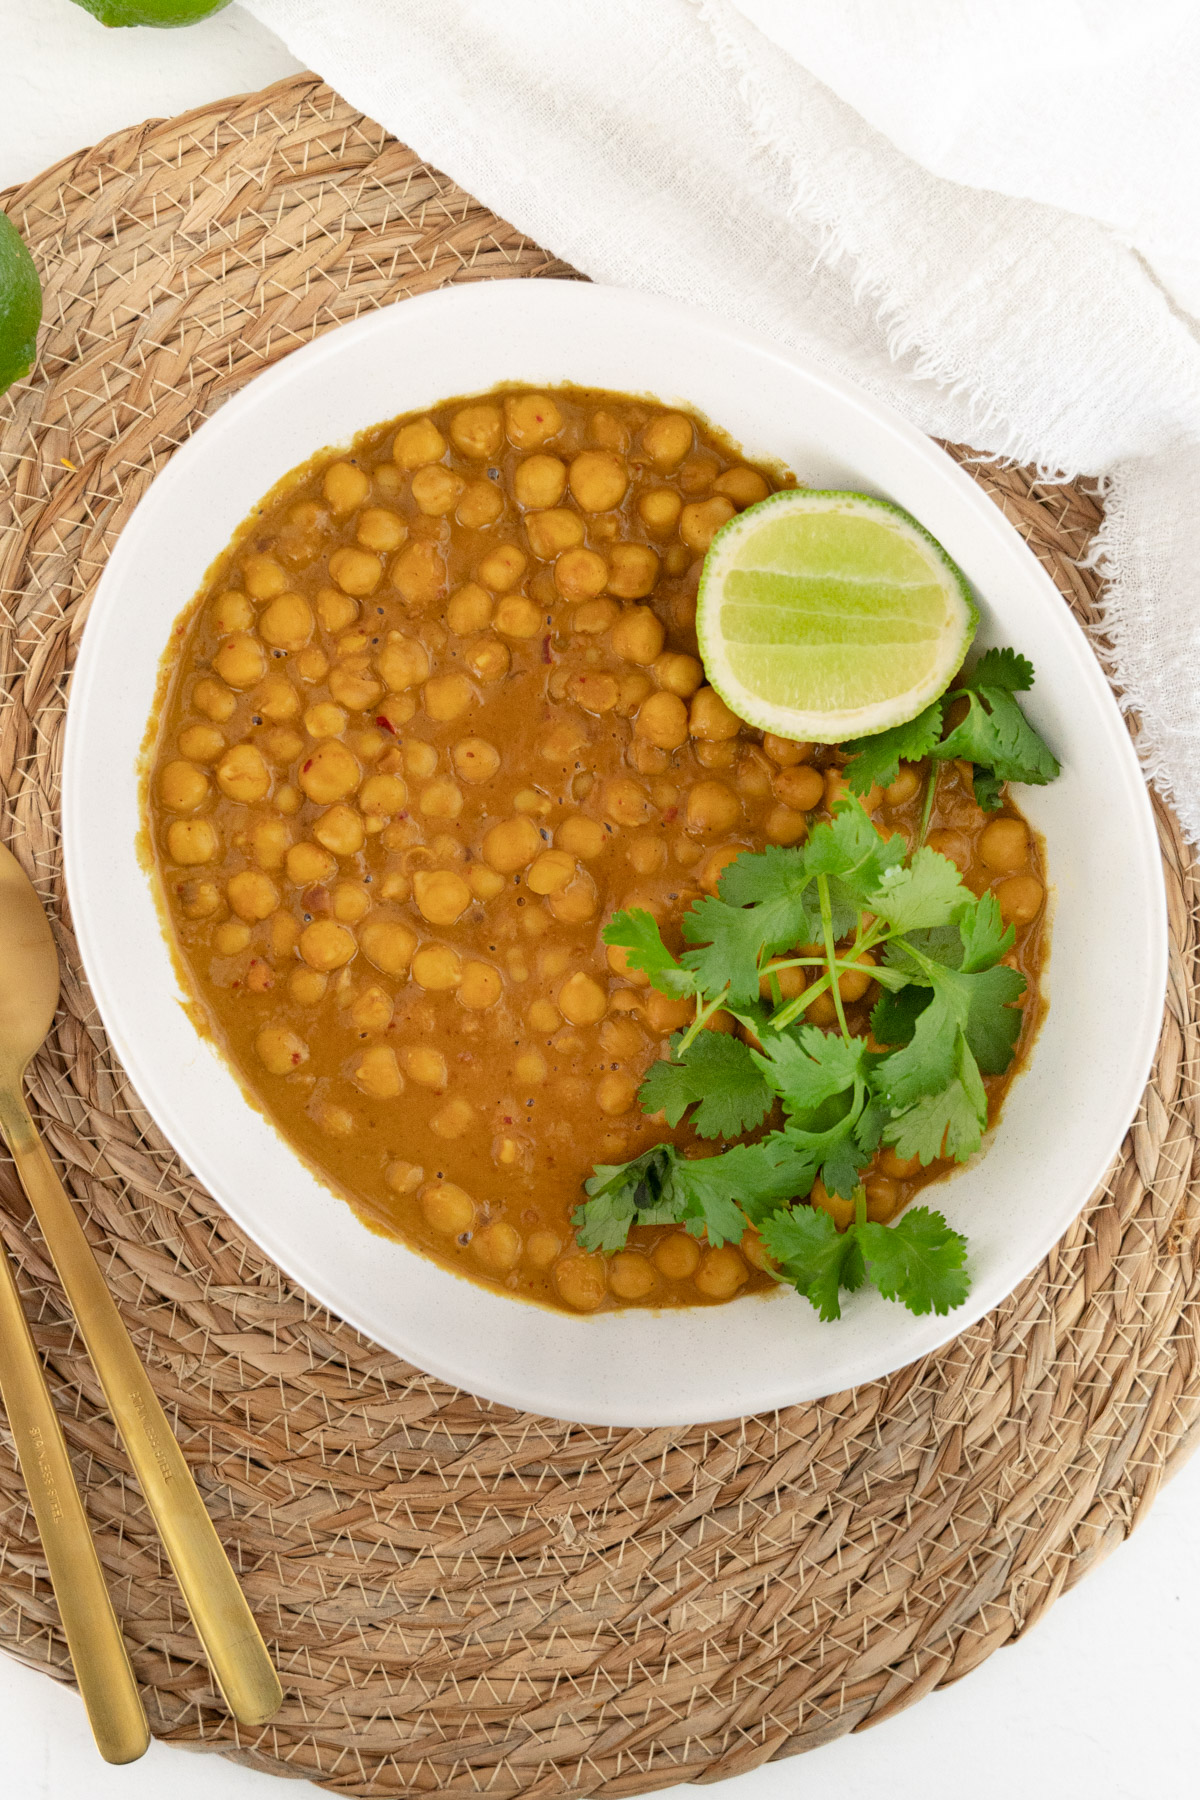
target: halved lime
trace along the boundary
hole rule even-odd
[[[697,632],[708,679],[730,708],[749,724],[792,739],[832,742],[873,734],[911,720],[943,692],[962,664],[979,618],[964,575],[932,536],[902,508],[859,492],[786,489],[732,518],[715,536],[705,559],[698,596]]]

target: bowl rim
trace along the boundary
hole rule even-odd
[[[241,431],[256,409],[349,349],[395,330],[397,313],[412,321],[413,309],[444,314],[447,329],[458,329],[480,307],[523,305],[578,306],[582,319],[590,306],[618,310],[634,325],[638,317],[717,334],[731,354],[747,353],[780,362],[893,437],[934,483],[951,484],[989,538],[995,556],[1020,560],[1023,575],[1062,609],[1062,598],[1049,576],[995,504],[941,447],[884,402],[812,359],[701,309],[635,291],[567,281],[478,282],[408,298],[327,332],[257,375],[192,434],[150,484],[124,528],[96,589],[73,676],[64,743],[62,794],[65,875],[79,952],[110,1039],[144,1104],[175,1148],[241,1229],[293,1280],[329,1311],[437,1377],[509,1406],[599,1425],[653,1426],[697,1423],[694,1410],[649,1409],[641,1416],[599,1394],[565,1411],[538,1401],[446,1350],[405,1341],[402,1329],[385,1333],[346,1294],[256,1218],[253,1222],[171,1100],[169,1073],[150,1067],[128,1022],[118,972],[108,957],[87,905],[87,870],[78,846],[88,741],[105,619],[119,591],[124,568],[162,511],[186,491],[194,467]],[[1082,632],[1065,618],[1060,636],[1076,677],[1099,699],[1140,831],[1127,847],[1155,901],[1147,927],[1146,1003],[1131,1033],[1126,1095],[1094,1157],[1096,1183],[1114,1158],[1137,1107],[1157,1046],[1167,965],[1165,892],[1157,834],[1141,767],[1110,688]],[[835,1391],[882,1376],[947,1344],[1009,1295],[1016,1281],[995,1292],[978,1284],[964,1306],[946,1316],[922,1319],[889,1363],[870,1351],[839,1365]],[[1034,1269],[1087,1201],[1081,1189],[1069,1215],[1057,1210],[1021,1248],[1024,1275]],[[741,1406],[742,1413],[792,1403],[783,1392]],[[617,1312],[572,1322],[591,1325],[628,1316]],[[724,1404],[705,1417],[735,1417]]]

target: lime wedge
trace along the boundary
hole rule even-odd
[[[36,355],[36,337],[42,314],[41,288],[35,265],[21,237],[6,215],[0,211],[0,394],[30,371]]]
[[[944,691],[964,660],[979,618],[965,578],[940,545],[904,509],[862,493],[788,488],[732,518],[714,537],[705,560],[698,595],[697,632],[708,679],[733,712],[750,724],[791,739],[833,742],[877,733],[911,720]]]

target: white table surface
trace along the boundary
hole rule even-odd
[[[991,1800],[1182,1800],[1198,1793],[1195,1720],[1200,1681],[1200,1461],[1199,1457],[1159,1498],[1147,1525],[1074,1592],[1063,1598],[1028,1637],[994,1656],[962,1682],[876,1729],[724,1784],[721,1800],[780,1800],[800,1792],[809,1800]],[[69,0],[0,0],[0,188],[20,180],[110,131],[263,85],[300,68],[280,43],[236,7],[189,31],[105,31]],[[0,1794],[10,1800],[162,1800],[266,1800],[269,1794],[312,1792],[207,1756],[186,1755],[155,1744],[141,1764],[115,1770],[99,1762],[75,1694],[0,1657]]]

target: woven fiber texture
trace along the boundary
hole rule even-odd
[[[13,1256],[156,1733],[355,1796],[640,1794],[680,1780],[725,1777],[886,1718],[1016,1638],[1131,1529],[1191,1446],[1199,1415],[1197,1193],[1190,1183],[1197,1126],[1196,877],[1170,815],[1158,812],[1172,928],[1170,992],[1152,1085],[1109,1181],[1042,1266],[1001,1307],[940,1352],[886,1380],[803,1407],[715,1427],[647,1432],[581,1428],[516,1414],[449,1389],[384,1352],[311,1303],[247,1242],[161,1139],[110,1053],[81,972],[64,903],[55,806],[68,676],[96,577],[137,499],[180,442],[250,376],[331,325],[446,281],[570,274],[307,75],[252,96],[123,133],[0,199],[39,259],[48,307],[37,374],[0,401],[0,761],[4,834],[47,898],[63,957],[63,1008],[31,1078],[33,1101],[109,1280],[279,1662],[288,1697],[275,1722],[240,1731],[222,1707],[10,1166],[0,1164],[0,1227]],[[32,1667],[69,1680],[64,1643],[10,1439],[0,1427],[0,1645]],[[1101,515],[1084,488],[1040,488],[1027,471],[974,464],[973,472],[1035,549],[1082,620],[1093,620],[1094,577],[1077,566]]]

